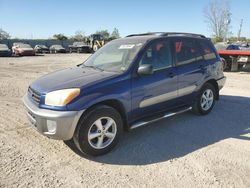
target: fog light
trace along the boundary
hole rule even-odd
[[[48,120],[47,121],[47,128],[50,133],[55,133],[56,131],[57,124],[56,121]]]

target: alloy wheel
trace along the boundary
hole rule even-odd
[[[201,97],[201,106],[202,110],[206,111],[210,109],[212,106],[214,101],[214,97],[213,92],[211,89],[206,89],[203,93]]]
[[[98,119],[91,125],[91,126],[88,132],[88,141],[91,146],[96,149],[102,149],[110,145],[114,139],[116,135],[117,131],[117,126],[115,122],[112,118],[108,117],[102,117]]]

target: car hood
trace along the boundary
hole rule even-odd
[[[36,47],[36,49],[40,49],[47,50],[49,49],[46,47]]]
[[[10,51],[10,49],[6,48],[0,48],[0,51]]]
[[[51,49],[61,50],[65,50],[65,48],[61,47],[52,47]]]
[[[33,51],[33,48],[19,48],[20,50],[27,51]]]
[[[117,73],[111,72],[102,71],[91,68],[83,67],[85,68],[81,67],[76,66],[76,67],[69,68],[57,71],[46,75],[41,77],[35,81],[31,84],[31,88],[41,93],[45,93],[57,90],[71,88],[81,88],[86,87],[91,84],[93,85],[101,81],[108,79],[117,75]]]

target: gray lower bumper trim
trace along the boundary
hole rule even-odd
[[[44,135],[54,139],[64,140],[68,140],[72,138],[76,127],[79,120],[84,110],[80,111],[57,111],[45,109],[40,108],[30,100],[27,94],[23,97],[23,102],[26,108],[27,112],[27,116],[34,128],[39,132]],[[53,124],[54,130],[52,131],[48,128],[48,124]]]
[[[218,85],[219,89],[222,89],[225,84],[226,80],[226,77],[225,76],[217,80]]]

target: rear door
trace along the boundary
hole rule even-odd
[[[176,105],[175,100],[177,96],[177,82],[176,69],[173,65],[169,42],[161,39],[152,43],[145,51],[139,63],[140,64],[151,64],[154,69],[154,73],[151,75],[138,75],[132,79],[132,119],[135,120],[144,117],[152,115],[157,112],[171,108]]]
[[[205,75],[206,69],[206,65],[204,62],[203,56],[202,56],[200,47],[196,39],[185,37],[175,37],[177,38],[173,38],[172,43],[174,50],[174,57],[177,70],[178,88],[178,102],[177,100],[178,105],[183,105],[190,104],[193,102],[194,98],[196,95],[195,91],[197,90],[197,86],[199,86],[205,78],[206,74]]]

